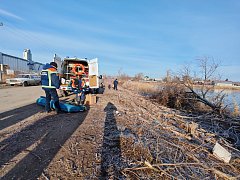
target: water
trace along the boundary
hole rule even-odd
[[[236,90],[224,90],[223,93],[227,95],[226,96],[224,99],[224,105],[227,105],[232,111],[234,107],[234,105],[238,105],[239,108],[240,106],[240,91]],[[222,91],[217,89],[216,89],[211,93],[214,95],[216,95]]]
[[[207,97],[207,99],[211,102],[212,102],[211,99],[217,95],[222,92],[222,94],[225,94],[226,95],[223,102],[224,102],[224,106],[228,106],[226,107],[231,111],[233,111],[235,105],[236,107],[236,104],[239,108],[240,111],[240,89],[238,90],[234,90],[224,89],[226,90],[219,89],[215,89],[213,90],[208,92]],[[197,92],[200,92],[200,88],[195,88],[196,93]],[[160,90],[164,87],[162,86],[158,86],[158,89]]]
[[[209,101],[214,103],[214,100],[211,99],[215,98],[218,94],[221,98],[222,95],[226,95],[225,96],[223,101],[224,105],[223,107],[227,106],[227,108],[231,111],[233,111],[234,107],[235,106],[237,105],[240,109],[240,90],[233,90],[225,89],[227,90],[217,89],[213,89],[215,90],[210,90],[207,94],[206,99],[209,100]],[[200,89],[196,88],[195,87],[195,91],[200,93],[198,94],[202,94],[200,92]]]

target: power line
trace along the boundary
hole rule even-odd
[[[48,42],[44,40],[39,38],[35,35],[31,33],[31,34],[28,33],[23,30],[19,27],[13,26],[9,24],[7,26],[5,25],[6,30],[11,33],[16,37],[20,39],[21,40],[28,41],[30,43],[34,43],[41,49],[45,52],[51,52],[48,50],[52,49],[52,45]],[[46,57],[42,57],[40,56],[41,59],[46,59]],[[57,52],[53,52],[54,55]],[[53,56],[52,57],[53,59]]]

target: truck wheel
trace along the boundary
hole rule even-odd
[[[29,84],[25,81],[24,83],[23,81],[23,87],[29,86],[27,85]]]

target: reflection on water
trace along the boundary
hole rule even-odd
[[[235,102],[239,107],[240,105],[240,91],[228,90],[224,90],[223,93],[227,95],[225,99],[226,106],[227,105],[228,105],[233,108]],[[219,93],[219,90],[214,90],[214,93]]]
[[[235,90],[225,89],[226,90],[220,89],[213,89],[207,93],[207,97],[206,97],[210,102],[214,102],[213,99],[213,97],[216,97],[220,92],[222,95],[225,94],[224,102],[224,106],[227,106],[232,111],[236,103],[238,106],[240,110],[240,88],[239,90]],[[197,93],[201,94],[201,89],[199,88],[194,88],[194,89]],[[163,90],[164,86],[160,85],[159,87],[158,85],[156,89],[161,90]],[[146,96],[150,94],[144,94]]]
[[[226,95],[224,99],[224,105],[228,107],[229,107],[230,110],[233,110],[235,104],[239,106],[237,107],[240,107],[240,91],[235,90],[231,90],[227,89],[225,90],[219,89],[215,89],[211,91],[208,94],[207,99],[211,100],[214,97],[220,93],[223,95],[224,94]],[[199,90],[201,89],[197,90],[197,91],[201,91]]]

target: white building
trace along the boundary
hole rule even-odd
[[[217,86],[229,86],[227,87],[233,86],[233,82],[231,81],[214,81],[214,85]]]
[[[30,49],[24,49],[23,55],[23,59],[27,59],[26,60],[32,61],[32,55]]]

